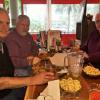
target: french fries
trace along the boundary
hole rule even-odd
[[[92,66],[88,65],[86,67],[85,66],[83,70],[87,75],[96,76],[100,75],[100,70]]]

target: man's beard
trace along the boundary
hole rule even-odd
[[[20,35],[25,36],[29,33],[27,32],[21,32]]]

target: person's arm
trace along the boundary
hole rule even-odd
[[[4,89],[15,88],[26,86],[31,85],[38,85],[46,83],[49,81],[54,79],[54,74],[50,72],[43,72],[45,73],[41,73],[35,76],[31,77],[19,77],[21,78],[17,77],[1,77],[0,80],[0,90]]]
[[[29,77],[25,78],[21,78],[13,77],[1,77],[0,80],[0,90],[6,89],[15,88],[22,87],[30,84],[30,78]]]

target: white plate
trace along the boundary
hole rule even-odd
[[[61,74],[68,73],[68,70],[67,69],[63,69],[60,71],[56,73]]]

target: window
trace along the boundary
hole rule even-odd
[[[52,26],[51,24],[51,29],[58,29],[63,31],[64,32],[71,33],[75,33],[76,31],[76,24],[77,22],[81,22],[82,20],[82,18],[84,7],[83,7],[79,4],[64,4],[66,5],[62,4],[64,5],[59,4],[59,5],[54,4],[54,6],[52,3],[51,12],[52,12],[51,17],[52,17],[51,20]],[[99,3],[98,5],[96,4],[88,4],[87,7],[87,13],[89,13],[93,15],[95,15],[98,11],[99,13]]]
[[[94,16],[96,15],[96,13],[100,12],[100,4],[88,4],[87,7],[87,13],[89,13],[93,15]],[[94,21],[94,17],[93,18]]]
[[[51,19],[52,26],[51,29],[55,29],[62,30],[64,32],[71,33],[75,32],[76,28],[76,22],[81,21],[82,17],[81,19],[82,15],[83,14],[79,12],[82,12],[82,7],[78,4],[74,5],[76,4],[69,4],[57,5],[53,4],[55,5],[52,5],[52,11],[51,9],[52,13],[51,15],[52,19],[51,17],[52,21]]]
[[[30,32],[38,32],[43,30],[47,30],[48,29],[47,26],[48,26],[47,23],[51,25],[50,29],[57,29],[63,31],[65,33],[70,33],[68,34],[75,33],[76,31],[76,24],[77,22],[81,22],[82,18],[82,14],[83,14],[84,7],[83,7],[79,4],[52,4],[51,7],[50,21],[52,22],[48,23],[47,19],[48,19],[47,17],[48,13],[47,8],[47,4],[25,4],[23,5],[24,13],[25,14],[29,16],[31,21]],[[99,7],[100,5],[98,4],[88,4],[87,7],[87,13],[89,13],[95,16],[96,13],[99,12]]]
[[[11,19],[10,22],[11,20],[10,25],[10,27],[14,27],[15,25],[15,20],[13,19],[16,19],[16,16],[21,14],[22,11],[21,6],[21,0],[16,0],[16,2],[12,0],[4,0],[4,2],[3,3],[5,4],[3,4],[4,8],[8,11],[10,19]],[[15,3],[15,7],[14,5]],[[16,11],[16,15],[15,13]],[[12,3],[12,1],[13,1],[13,2]],[[17,8],[18,8],[18,9],[17,10]]]
[[[29,16],[31,24],[30,22],[30,32],[38,32],[44,30],[46,30],[47,14],[47,5],[45,4],[26,4],[23,6],[24,12],[24,14]]]

